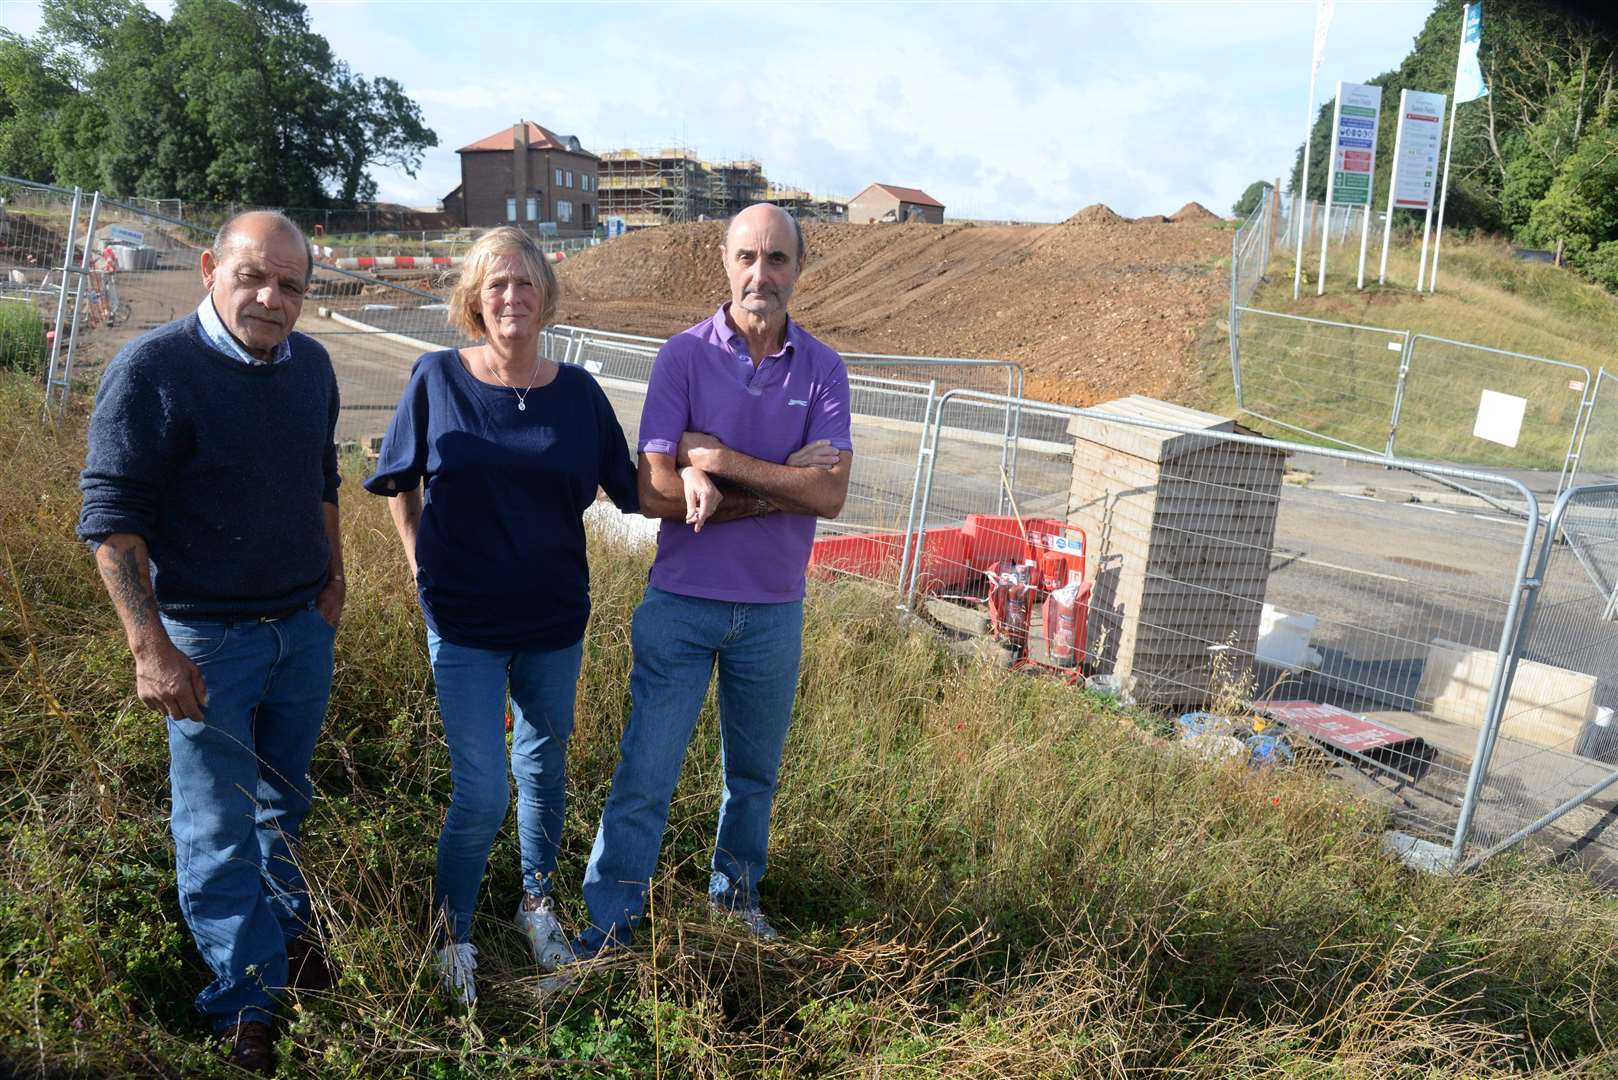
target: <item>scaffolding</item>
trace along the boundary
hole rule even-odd
[[[691,221],[723,219],[756,202],[773,201],[798,217],[813,220],[846,220],[846,208],[838,200],[817,198],[799,190],[769,182],[759,161],[748,158],[725,161],[707,161],[686,147],[668,147],[652,150],[623,149],[602,153],[599,182],[601,215],[622,217],[628,229]],[[783,201],[776,196],[786,191],[794,196]]]

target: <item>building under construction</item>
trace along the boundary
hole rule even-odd
[[[680,222],[727,218],[753,202],[774,201],[796,216],[814,220],[841,220],[834,213],[844,205],[832,199],[817,199],[805,192],[768,182],[760,163],[751,159],[710,163],[685,147],[654,150],[616,150],[601,154],[599,178],[601,216],[620,216],[630,229]]]

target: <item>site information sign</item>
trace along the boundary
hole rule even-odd
[[[1333,203],[1339,205],[1369,206],[1370,202],[1380,104],[1381,87],[1343,82],[1340,86],[1332,168]]]
[[[1437,185],[1439,160],[1446,97],[1442,94],[1409,91],[1404,94],[1405,102],[1398,133],[1393,202],[1396,208],[1424,210],[1432,206],[1432,197]]]

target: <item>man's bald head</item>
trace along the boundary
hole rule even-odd
[[[231,248],[241,240],[261,243],[277,232],[285,236],[307,253],[306,283],[313,273],[313,251],[300,229],[291,219],[281,212],[272,210],[250,210],[235,214],[221,226],[211,246],[215,263],[224,262]]]
[[[790,228],[795,239],[796,259],[800,268],[806,255],[806,245],[800,223],[789,213],[777,205],[770,203],[756,203],[741,210],[730,219],[726,229],[724,247],[728,252],[731,248],[731,238],[739,223],[760,224],[766,220],[772,219]]]

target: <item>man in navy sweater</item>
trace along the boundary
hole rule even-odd
[[[195,312],[131,341],[108,366],[91,419],[79,535],[94,547],[96,563],[126,632],[140,701],[167,717],[179,901],[202,956],[216,977],[195,1002],[223,1038],[233,1063],[253,1071],[271,1071],[274,1011],[285,989],[329,986],[329,970],[308,934],[311,902],[297,863],[298,830],[312,799],[307,770],[329,698],[334,637],[346,595],[340,547],[334,431],[340,403],[331,361],[321,344],[293,331],[312,272],[311,251],[296,225],[276,212],[249,212],[229,220],[199,262],[206,295]]]

